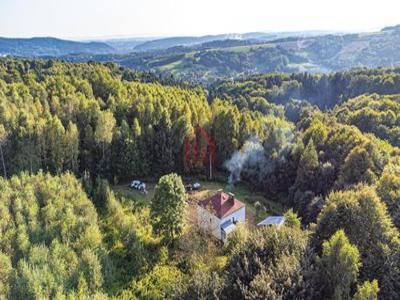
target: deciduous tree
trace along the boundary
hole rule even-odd
[[[168,243],[173,241],[175,237],[179,236],[183,231],[185,214],[186,212],[186,193],[181,179],[177,174],[173,173],[162,177],[161,177],[155,189],[155,193],[151,203],[151,214],[154,231],[163,236]]]
[[[349,240],[346,236],[343,230],[339,230],[327,241],[323,242],[322,257],[319,259],[320,275],[323,279],[324,285],[323,290],[324,298],[335,299],[349,299],[352,286],[356,283],[360,266],[361,266],[360,259],[360,254],[356,246],[350,244]]]

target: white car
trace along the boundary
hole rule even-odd
[[[133,180],[130,185],[130,187],[139,191],[146,191],[146,185],[145,183],[138,180]]]
[[[195,190],[199,190],[201,188],[201,184],[198,182],[196,182],[192,184],[192,189]]]
[[[133,180],[130,185],[131,188],[138,189],[138,187],[143,183],[138,180]]]
[[[136,188],[140,191],[146,191],[146,184],[144,183],[143,183],[139,184],[140,185]]]

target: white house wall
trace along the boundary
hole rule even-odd
[[[221,239],[221,225],[229,220],[242,222],[240,223],[245,224],[245,207],[243,207],[226,217],[221,220],[217,217],[199,205],[197,208],[197,216],[198,226],[204,230],[206,230],[213,234],[216,238]]]
[[[229,220],[231,220],[234,222],[238,221],[243,224],[245,224],[245,207],[243,207],[238,210],[222,219],[220,224],[222,224]]]
[[[221,230],[220,226],[221,224],[221,220],[202,207],[198,206],[197,209],[197,216],[198,226],[204,230],[208,231],[213,234],[216,238],[221,239]]]

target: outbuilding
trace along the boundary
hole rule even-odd
[[[268,217],[259,223],[258,222],[258,226],[274,226],[281,227],[285,222],[285,217],[283,216],[270,216]]]

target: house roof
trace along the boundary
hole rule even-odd
[[[281,226],[285,221],[285,217],[283,216],[270,216],[268,217],[259,223],[258,222],[258,226],[269,225],[274,225]]]
[[[238,200],[233,196],[230,195],[223,192],[218,192],[218,193],[210,197],[200,201],[198,205],[208,210],[220,219],[230,215],[239,209],[245,206],[242,202]]]

